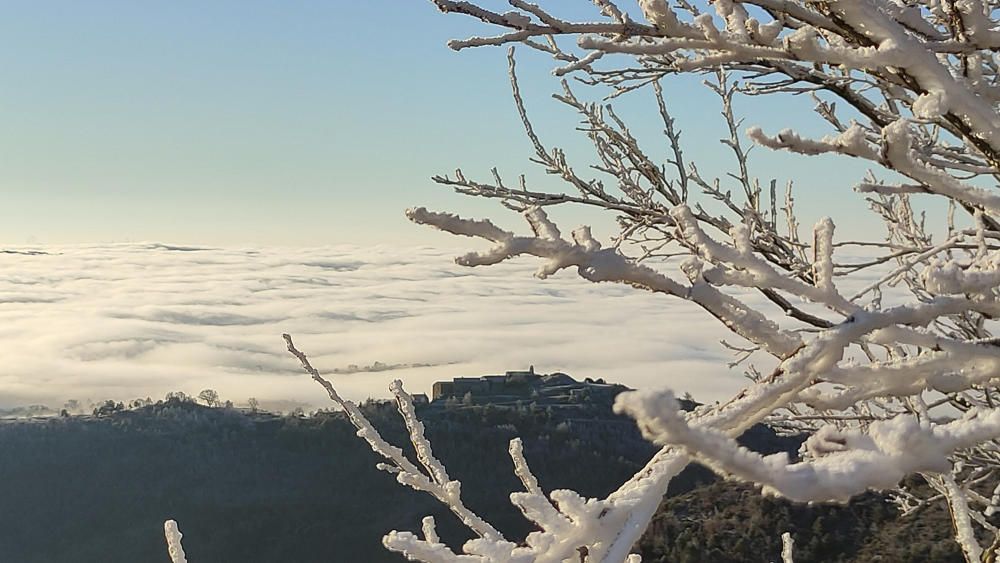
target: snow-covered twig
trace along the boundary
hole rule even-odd
[[[186,556],[181,542],[182,534],[178,528],[176,521],[172,520],[167,520],[164,524],[164,533],[168,549],[168,553],[172,563],[187,563]]]
[[[416,490],[429,493],[446,506],[466,525],[483,538],[502,541],[503,537],[496,529],[464,505],[461,499],[461,484],[457,481],[449,479],[442,465],[433,456],[429,443],[424,437],[422,424],[416,419],[410,397],[403,391],[401,382],[394,380],[391,389],[396,396],[399,409],[410,431],[411,439],[418,454],[418,458],[427,471],[422,471],[407,458],[401,449],[386,442],[354,403],[341,397],[330,382],[321,375],[311,364],[306,355],[296,348],[290,335],[283,334],[289,352],[298,359],[305,371],[326,390],[331,400],[343,409],[351,422],[357,429],[357,435],[368,443],[371,449],[388,460],[390,465],[379,466],[395,475],[397,481]]]
[[[946,496],[952,516],[952,520],[955,527],[955,536],[968,563],[977,563],[981,561],[982,549],[975,537],[970,518],[967,497],[951,475],[942,476]]]
[[[782,544],[782,549],[781,553],[782,563],[794,563],[793,551],[794,549],[794,540],[789,532],[785,532],[781,534]]]

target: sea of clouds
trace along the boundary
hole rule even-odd
[[[328,372],[341,392],[349,398],[385,397],[390,380],[401,378],[411,392],[429,392],[433,381],[535,367],[540,373],[563,371],[579,379],[602,378],[637,388],[668,387],[706,401],[725,399],[746,382],[741,370],[726,367],[733,355],[718,343],[729,334],[713,318],[686,302],[613,284],[592,284],[567,271],[543,281],[532,276],[539,263],[528,258],[474,270],[454,265],[452,252],[432,248],[360,247],[284,248],[200,248],[140,243],[9,249],[0,254],[0,408],[38,403],[57,408],[70,398],[83,402],[107,399],[162,398],[169,390],[196,394],[210,387],[238,405],[255,396],[264,406],[325,406],[323,391],[305,375],[284,348],[281,333],[290,332],[318,369]],[[394,369],[365,372],[376,361]]]

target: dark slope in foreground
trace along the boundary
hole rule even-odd
[[[190,560],[204,562],[402,561],[382,549],[379,538],[389,529],[417,530],[422,516],[435,515],[442,537],[453,546],[467,536],[453,517],[430,498],[397,485],[391,476],[373,469],[377,459],[339,413],[306,418],[248,414],[225,408],[212,409],[177,400],[98,418],[70,418],[0,423],[0,560],[26,563],[167,561],[161,523],[169,517],[179,520]],[[761,497],[746,486],[715,481],[703,468],[689,468],[672,485],[672,491],[642,543],[643,561],[777,561],[781,531],[791,530],[797,539],[797,561],[873,561],[879,552],[885,561],[958,561],[946,513],[932,509],[913,521],[901,521],[879,497],[870,494],[845,507],[803,507]],[[590,496],[604,496],[641,467],[654,451],[629,420],[612,415],[604,402],[590,402],[572,407],[431,405],[419,409],[436,451],[454,477],[461,480],[467,503],[512,537],[523,537],[530,527],[511,506],[506,495],[519,488],[506,450],[510,437],[522,436],[527,456],[544,489],[571,488]],[[376,426],[395,444],[405,444],[402,426],[392,405],[370,404],[364,408]],[[746,438],[751,447],[767,451],[796,448],[796,443],[758,426]]]

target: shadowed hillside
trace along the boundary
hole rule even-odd
[[[380,547],[380,536],[391,529],[416,530],[423,515],[435,515],[444,541],[457,543],[469,534],[430,497],[400,487],[390,475],[375,470],[375,457],[340,413],[319,413],[311,417],[283,416],[206,407],[176,398],[133,410],[105,412],[103,416],[7,421],[0,425],[0,560],[24,562],[167,561],[161,523],[170,517],[179,521],[191,560],[209,562],[402,561]],[[876,495],[868,495],[845,507],[802,507],[762,497],[745,486],[715,481],[704,468],[691,467],[672,483],[671,492],[641,544],[645,561],[769,561],[778,558],[781,531],[791,530],[797,539],[797,561],[869,561],[869,547],[877,544],[886,561],[948,561],[957,558],[946,514],[935,507],[913,522],[898,522],[893,510]],[[506,495],[519,488],[506,450],[510,437],[522,436],[527,458],[544,489],[571,488],[589,496],[604,496],[641,467],[654,451],[629,420],[611,414],[607,397],[576,394],[576,403],[543,406],[529,402],[505,406],[437,401],[419,409],[437,453],[461,482],[467,503],[510,537],[523,537],[531,527],[511,506]],[[370,401],[363,410],[390,441],[403,445],[405,433],[392,404]],[[778,437],[764,427],[755,427],[744,438],[754,449],[795,451],[798,440]]]

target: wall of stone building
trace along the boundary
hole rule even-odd
[[[440,398],[445,398],[454,395],[454,386],[452,381],[441,381],[439,382],[435,382],[432,387],[432,399],[436,400]]]

